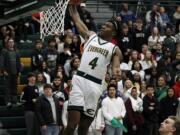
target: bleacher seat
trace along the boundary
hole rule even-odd
[[[4,41],[0,40],[0,49],[4,48],[3,47],[3,42]]]
[[[16,129],[8,129],[7,132],[11,135],[26,135],[27,133],[26,132],[26,128],[20,128]]]
[[[27,50],[25,49],[20,49],[19,52],[20,52],[20,56],[23,57],[31,57],[32,53],[32,50],[28,49]]]
[[[0,85],[0,95],[3,95],[5,90],[5,89],[4,85]]]
[[[24,49],[34,49],[35,45],[34,47],[34,42],[30,43],[18,43],[17,47],[19,50]]]
[[[25,120],[24,116],[17,116],[15,117],[0,117],[0,121],[2,122],[3,126],[3,128],[7,129],[14,128],[25,128],[26,124],[25,125]]]
[[[21,75],[20,78],[20,84],[27,84],[27,75]]]
[[[19,106],[10,108],[8,108],[5,106],[0,106],[0,117],[7,117],[8,115],[8,117],[23,116],[24,114],[24,107],[23,106]]]
[[[6,105],[5,104],[4,95],[0,95],[0,106]]]
[[[21,71],[21,75],[26,75],[30,72],[32,72],[32,71],[31,67],[23,67],[23,70]]]
[[[30,67],[31,65],[31,57],[21,57],[20,60],[24,67]]]
[[[17,86],[18,92],[18,94],[21,94],[23,90],[26,85],[22,84]]]

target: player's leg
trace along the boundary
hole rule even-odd
[[[85,86],[83,90],[85,98],[85,106],[84,104],[85,109],[83,113],[81,115],[80,123],[78,127],[78,135],[87,135],[87,134],[89,127],[94,119],[94,117],[96,114],[97,107],[98,105],[98,101],[100,96],[102,92],[101,93],[102,89],[101,91],[101,85],[100,85],[88,80],[87,79],[85,83],[84,81],[84,86]]]
[[[94,118],[87,116],[86,115],[82,113],[81,116],[80,122],[78,126],[78,135],[87,135],[88,131],[89,128]]]
[[[74,135],[74,132],[77,126],[80,121],[81,114],[80,111],[78,111],[70,110],[68,113],[68,122],[67,126],[65,130],[65,135]]]
[[[82,78],[79,77],[75,75],[74,77],[73,75],[72,84],[72,91],[70,93],[68,103],[68,121],[67,126],[65,130],[65,135],[74,135],[74,132],[76,128],[80,121],[81,113],[82,111],[83,113],[84,107],[84,95],[82,91],[82,84],[80,83],[84,83],[83,82]]]

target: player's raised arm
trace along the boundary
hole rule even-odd
[[[81,19],[77,10],[76,5],[72,5],[74,4],[70,5],[69,6],[69,11],[70,15],[72,18],[78,30],[78,31],[80,34],[84,39],[88,39],[92,33],[93,32],[89,31],[87,27]]]
[[[120,62],[122,59],[122,52],[121,51],[117,46],[113,56],[112,61],[112,70],[113,74],[116,74],[120,72]]]

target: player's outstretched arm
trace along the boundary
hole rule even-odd
[[[117,46],[113,56],[112,61],[112,72],[114,75],[119,73],[120,71],[120,62],[122,59],[122,52],[121,51]]]
[[[70,5],[69,6],[69,11],[70,15],[72,18],[78,30],[78,31],[83,38],[86,39],[87,39],[91,36],[92,32],[88,30],[87,26],[86,26],[82,20],[80,18],[79,14],[77,10],[76,5],[72,5],[74,4]]]

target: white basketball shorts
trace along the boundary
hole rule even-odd
[[[92,81],[77,75],[74,75],[72,81],[72,91],[70,92],[68,106],[68,110],[74,110],[81,111],[86,115],[90,117],[94,117],[96,111],[99,98],[102,93],[102,85],[94,82]]]

